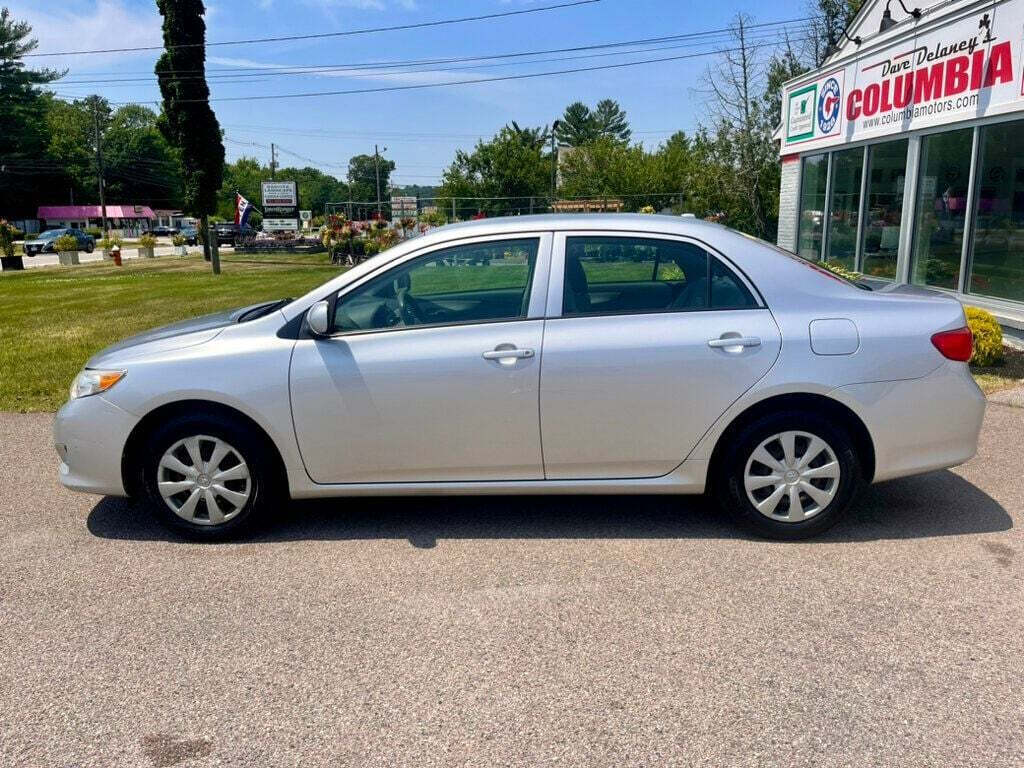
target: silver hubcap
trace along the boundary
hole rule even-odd
[[[158,466],[157,481],[159,492],[170,509],[181,518],[198,525],[217,525],[232,519],[243,509],[250,497],[252,486],[249,470],[241,454],[232,446],[219,438],[206,435],[195,435],[178,441],[164,453]]]
[[[746,464],[744,475],[744,482],[748,499],[761,514],[771,519],[787,522],[800,522],[816,515],[826,508],[835,496],[839,486],[840,468],[834,451],[824,440],[810,433],[799,431],[788,431],[774,435],[761,443],[752,453]]]

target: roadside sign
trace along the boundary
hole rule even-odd
[[[296,181],[263,181],[261,185],[263,208],[263,231],[298,231],[299,211],[299,204]]]
[[[393,219],[398,219],[409,216],[414,218],[417,214],[418,200],[417,196],[392,196],[391,201],[391,210]]]

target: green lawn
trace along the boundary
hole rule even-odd
[[[49,267],[0,274],[0,411],[53,411],[65,401],[71,380],[91,354],[112,343],[137,332],[204,313],[287,296],[298,296],[339,273],[326,254],[276,254],[264,256],[222,257],[222,274],[215,277],[201,257],[164,257],[154,260],[129,260],[120,268],[107,262],[71,267]]]

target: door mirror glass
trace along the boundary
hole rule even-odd
[[[330,332],[329,301],[323,300],[313,305],[307,312],[307,325],[311,333],[316,336],[325,336]]]

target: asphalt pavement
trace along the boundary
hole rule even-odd
[[[872,487],[842,524],[820,540],[775,544],[746,536],[701,500],[639,497],[357,500],[293,504],[247,542],[219,545],[188,544],[167,533],[129,502],[67,493],[57,485],[48,414],[0,414],[0,766],[633,766],[1007,766],[1024,764],[1024,410],[990,404],[978,457],[963,467]]]

